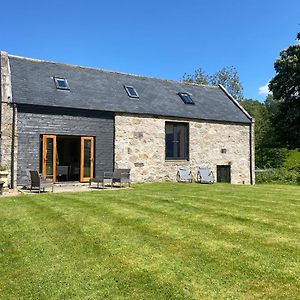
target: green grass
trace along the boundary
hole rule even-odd
[[[266,185],[240,186],[221,184],[208,185],[163,183],[138,185],[131,189],[77,193],[30,195],[0,199],[0,299],[213,299],[300,299],[300,188],[296,186]]]

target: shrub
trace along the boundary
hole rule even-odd
[[[298,171],[294,170],[289,170],[286,168],[277,168],[279,169],[266,170],[259,172],[256,173],[256,183],[272,183],[291,184],[300,184],[300,174]]]
[[[256,166],[259,168],[277,168],[282,167],[284,163],[287,156],[288,156],[289,152],[287,149],[283,148],[259,148],[261,149],[256,149]]]
[[[288,169],[290,170],[294,170],[299,172],[300,175],[300,149],[296,149],[294,150],[290,150],[287,157],[286,158],[283,166]]]

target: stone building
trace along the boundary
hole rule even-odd
[[[254,122],[251,117],[222,86],[210,86],[192,85],[174,81],[151,78],[78,66],[20,57],[1,52],[0,92],[1,102],[1,117],[0,162],[9,170],[9,184],[11,188],[27,184],[28,179],[26,169],[36,170],[55,181],[77,181],[86,182],[92,177],[100,176],[104,171],[112,171],[116,164],[120,168],[130,168],[133,182],[175,180],[177,166],[187,166],[195,173],[197,166],[206,166],[212,169],[218,180],[241,184],[254,184]]]

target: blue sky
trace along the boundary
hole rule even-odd
[[[234,0],[220,1],[172,0],[160,1],[156,0],[148,1],[137,0],[119,1],[98,1],[94,0],[76,1],[56,1],[15,1],[1,1],[1,26],[0,49],[16,55],[62,62],[168,79],[180,80],[184,73],[192,73],[196,68],[201,67],[211,74],[225,66],[236,66],[243,85],[245,97],[264,100],[265,95],[259,94],[259,88],[264,86],[274,74],[273,65],[281,50],[296,42],[296,35],[300,30],[300,0],[277,1],[265,0],[242,1]]]

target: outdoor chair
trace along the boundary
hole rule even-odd
[[[102,188],[104,188],[106,184],[109,184],[112,188],[114,184],[115,183],[119,183],[121,188],[123,183],[124,184],[128,184],[130,187],[131,182],[130,177],[130,169],[115,169],[114,172],[104,172],[102,176],[97,177],[93,178],[90,179],[89,184],[90,188],[92,185],[92,183],[96,183],[98,188],[99,188],[100,183],[102,184]]]
[[[56,172],[57,176],[57,178],[63,178],[67,181],[69,181],[70,166],[57,166]]]
[[[39,193],[40,193],[41,190],[45,191],[45,188],[48,187],[52,187],[52,193],[54,190],[54,186],[53,182],[40,176],[40,174],[35,170],[31,170],[29,171],[30,177],[30,191],[32,191],[32,189],[38,189]]]
[[[191,171],[187,168],[183,167],[178,167],[176,176],[177,182],[192,182],[193,179]]]
[[[102,184],[102,188],[104,188],[106,184],[109,184],[112,188],[112,182],[113,172],[103,172],[102,175],[94,178],[91,178],[89,182],[89,187],[91,187],[93,182],[97,184],[97,188],[99,188],[100,183]]]
[[[120,184],[120,187],[122,187],[122,184],[128,184],[129,187],[131,183],[130,176],[130,169],[115,169],[112,176],[112,185],[117,182],[118,183]]]
[[[197,181],[201,183],[214,183],[215,180],[213,172],[211,171],[206,167],[199,167],[197,170]]]
[[[3,195],[4,185],[5,182],[4,181],[0,181],[0,195]]]

